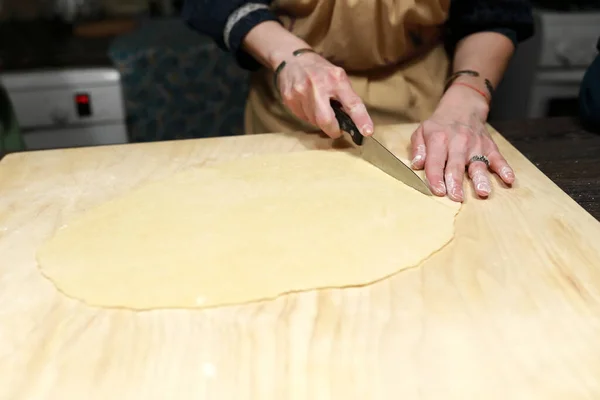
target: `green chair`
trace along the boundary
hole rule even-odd
[[[7,92],[4,87],[0,85],[0,158],[9,153],[23,151],[26,149],[11,102]]]

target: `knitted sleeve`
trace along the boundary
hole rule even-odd
[[[278,21],[277,17],[271,12],[269,7],[272,0],[185,0],[182,10],[182,16],[184,20],[191,28],[212,38],[220,48],[233,54],[241,67],[253,71],[261,66],[258,62],[241,48],[242,42],[250,30],[260,23],[266,21]]]
[[[518,43],[531,37],[534,33],[534,24],[532,7],[529,1],[525,0],[452,0],[448,20],[446,24],[446,44],[453,49],[458,41],[471,34],[486,31],[493,31],[503,34],[509,38],[516,47]]]

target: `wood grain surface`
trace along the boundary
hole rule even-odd
[[[547,176],[578,203],[600,221],[600,132],[592,132],[585,128],[577,118],[569,117],[556,117],[527,120],[499,121],[493,126]]]
[[[38,246],[71,217],[143,183],[163,178],[183,169],[251,155],[330,147],[330,141],[311,135],[262,135],[11,154],[0,162],[0,399],[276,399],[600,399],[600,223],[572,200],[501,137],[495,133],[495,139],[517,173],[517,184],[509,190],[496,183],[490,200],[475,200],[471,191],[456,221],[456,238],[418,266],[373,285],[354,289],[316,291],[283,296],[273,301],[207,310],[160,310],[144,312],[89,307],[61,295],[37,270],[35,256]],[[402,158],[414,125],[382,127],[377,133]],[[343,242],[331,251],[345,251]]]

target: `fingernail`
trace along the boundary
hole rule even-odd
[[[462,193],[460,193],[460,190],[456,187],[453,186],[448,188],[448,193],[450,197],[454,200],[457,200],[461,198],[462,197]]]
[[[462,191],[460,187],[458,186],[451,173],[448,173],[446,177],[447,187],[447,191],[450,197],[454,200],[461,200],[462,198]]]
[[[443,181],[439,181],[433,188],[434,192],[437,194],[442,195],[446,194],[446,186]]]
[[[413,159],[411,162],[412,166],[416,166],[414,165],[419,162],[423,159],[423,156],[421,154],[417,154]]]
[[[483,183],[478,183],[476,187],[478,192],[487,195],[489,195],[491,191],[490,185],[488,183],[482,182]]]
[[[504,178],[508,179],[512,179],[515,177],[514,174],[513,170],[509,167],[503,167],[501,170],[501,174]]]
[[[417,154],[415,156],[411,162],[412,165],[415,166],[415,164],[423,160],[424,158],[425,150],[425,146],[423,145],[418,145],[416,151]]]
[[[373,127],[372,127],[369,125],[365,125],[362,127],[362,131],[363,131],[365,135],[372,135],[373,133]]]

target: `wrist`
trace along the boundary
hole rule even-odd
[[[292,34],[278,23],[272,21],[268,21],[260,24],[255,27],[248,33],[243,42],[243,48],[260,61],[265,66],[273,71],[283,62],[292,57],[293,50],[310,47],[306,42]]]
[[[311,49],[306,43],[298,42],[293,43],[288,43],[281,46],[273,50],[267,55],[269,68],[274,72],[283,62],[287,62],[294,57],[294,51],[301,49]]]
[[[471,82],[467,79],[456,79],[454,83],[450,85],[442,97],[439,104],[438,108],[449,108],[455,111],[462,111],[471,115],[475,115],[482,121],[486,121],[490,110],[489,99],[486,95],[487,93],[485,86],[481,87],[475,82]]]

